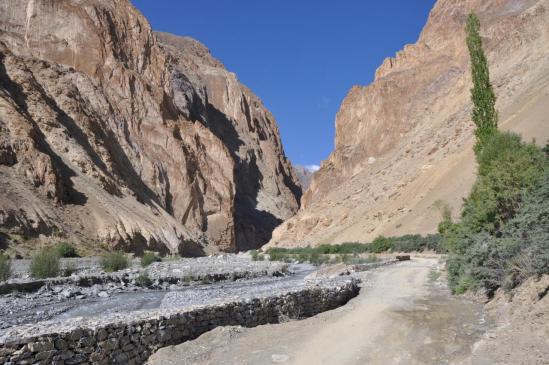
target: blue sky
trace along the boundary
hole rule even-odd
[[[178,1],[174,0],[131,0],[149,20],[153,29],[192,37],[204,43],[223,64],[258,95],[277,120],[286,154],[296,164],[318,164],[327,157],[333,148],[335,116],[344,97],[353,85],[366,85],[372,81],[376,69],[386,57],[392,56],[406,44],[416,41],[435,0],[231,0]]]

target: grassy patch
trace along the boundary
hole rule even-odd
[[[0,281],[7,281],[9,278],[11,271],[11,264],[8,256],[1,252],[0,253]]]
[[[159,262],[162,261],[160,257],[158,257],[155,253],[151,252],[145,252],[142,258],[141,259],[141,263],[142,267],[146,267],[150,265],[155,262]]]
[[[60,270],[60,263],[59,256],[57,252],[54,248],[46,248],[41,250],[31,258],[30,270],[32,277],[41,279],[46,278],[59,276]]]
[[[105,272],[113,272],[125,269],[129,266],[129,261],[127,256],[124,252],[120,251],[116,251],[105,254],[103,258],[101,263],[102,267]]]

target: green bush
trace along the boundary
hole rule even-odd
[[[427,250],[434,251],[440,253],[444,252],[441,245],[441,236],[438,234],[430,234],[424,237],[420,235],[407,235],[396,237],[391,237],[387,239],[390,241],[389,247],[390,246],[392,251],[403,252],[419,252]]]
[[[437,234],[430,234],[426,236],[416,235],[408,235],[397,237],[391,237],[387,238],[381,236],[377,238],[370,244],[366,243],[351,242],[335,245],[323,244],[313,248],[309,247],[293,248],[270,248],[267,252],[275,260],[284,260],[287,256],[292,255],[297,256],[298,261],[310,261],[311,255],[315,254],[326,255],[330,254],[347,255],[365,253],[378,253],[393,250],[391,251],[408,252],[431,250],[437,252],[445,252],[443,245],[441,243],[441,235]]]
[[[1,252],[0,253],[0,281],[7,281],[9,278],[11,271],[11,264],[8,256]]]
[[[497,233],[509,219],[513,217],[526,195],[531,193],[540,183],[543,176],[543,171],[547,164],[547,159],[541,149],[533,144],[521,142],[520,137],[511,133],[495,133],[486,143],[478,155],[479,169],[477,179],[469,196],[464,203],[461,221],[474,232],[487,231],[493,234]]]
[[[461,222],[452,225],[443,235],[443,243],[450,253],[447,264],[449,284],[454,292],[459,293],[469,289],[484,289],[490,296],[499,286],[509,289],[518,285],[529,277],[549,273],[549,163],[539,148],[530,144],[517,143],[518,137],[506,133],[491,141],[504,150],[501,154],[494,153],[493,146],[487,144],[479,155],[484,176],[479,175],[472,191],[464,205]],[[485,153],[490,154],[490,158],[498,161],[483,160]],[[507,147],[515,152],[506,151]]]
[[[390,239],[383,236],[379,236],[370,244],[371,246],[371,252],[378,253],[379,253],[390,250],[393,246],[391,241]]]
[[[152,263],[161,261],[161,258],[156,255],[155,253],[151,252],[145,252],[142,258],[141,259],[141,263],[142,267],[146,267],[152,264]]]
[[[69,243],[67,242],[59,242],[54,248],[57,253],[59,257],[66,258],[71,258],[78,257],[78,255],[75,247]]]
[[[445,222],[441,231],[443,235],[443,245],[450,254],[447,262],[449,286],[456,293],[462,293],[470,289],[483,289],[490,296],[499,287],[512,288],[532,276],[549,273],[549,171],[548,148],[541,149],[532,143],[524,143],[518,135],[497,130],[497,112],[495,108],[495,98],[490,81],[487,61],[482,48],[479,19],[471,13],[466,26],[468,48],[470,53],[473,87],[471,94],[473,105],[472,118],[476,125],[477,142],[474,148],[478,164],[477,179],[463,206],[460,223]]]
[[[129,261],[127,256],[124,252],[120,251],[115,251],[107,254],[103,257],[102,262],[102,267],[105,272],[113,272],[125,269],[129,266]]]
[[[437,200],[433,205],[440,211],[441,217],[441,221],[438,225],[438,233],[443,235],[445,231],[450,228],[453,223],[452,218],[452,213],[451,208],[448,203],[445,202],[441,200]]]
[[[30,270],[32,277],[37,278],[44,278],[55,277],[59,276],[60,267],[60,263],[59,256],[56,250],[51,248],[41,249],[37,254],[32,257],[30,266]]]

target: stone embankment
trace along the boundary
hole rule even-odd
[[[396,259],[384,259],[377,262],[350,264],[341,263],[334,265],[325,266],[313,272],[305,277],[305,280],[314,280],[322,278],[333,278],[350,275],[362,272],[371,270],[400,262],[400,260]]]
[[[132,260],[130,268],[113,273],[104,273],[100,267],[100,260],[96,258],[63,259],[62,266],[69,263],[78,270],[72,276],[39,280],[31,279],[28,270],[29,260],[12,260],[12,279],[5,283],[0,283],[0,331],[9,327],[53,319],[62,314],[78,312],[76,316],[84,315],[88,316],[111,311],[128,311],[144,309],[153,309],[159,306],[163,296],[171,292],[186,291],[186,303],[194,304],[210,304],[209,299],[220,296],[210,283],[219,283],[222,287],[232,283],[240,287],[244,281],[253,287],[258,286],[265,281],[274,281],[273,286],[281,279],[293,277],[288,269],[288,264],[268,261],[254,262],[242,255],[226,255],[191,259],[186,258],[154,263],[143,269],[138,260]],[[96,308],[95,313],[78,308]],[[198,295],[206,291],[209,295]]]
[[[77,364],[82,363],[105,364],[141,364],[158,348],[181,343],[194,338],[218,326],[238,325],[248,327],[271,323],[276,323],[289,319],[305,318],[342,305],[358,294],[359,289],[356,281],[349,278],[337,278],[310,282],[298,289],[254,298],[247,298],[218,304],[158,310],[140,311],[89,318],[75,318],[68,321],[57,322],[53,321],[10,328],[0,336],[0,363],[13,365],[38,363],[51,364]]]

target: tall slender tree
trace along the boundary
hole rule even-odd
[[[475,135],[477,139],[477,143],[475,147],[477,154],[481,151],[483,146],[487,139],[497,130],[498,118],[498,114],[495,106],[496,98],[490,80],[488,65],[487,60],[482,47],[482,41],[479,33],[480,29],[480,23],[478,17],[472,12],[468,17],[466,25],[467,41],[470,56],[473,87],[471,90],[471,98],[473,103],[472,118],[476,126]]]

